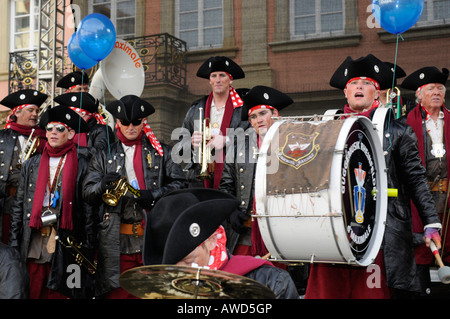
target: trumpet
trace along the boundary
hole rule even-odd
[[[140,192],[128,183],[126,177],[124,176],[116,182],[113,184],[117,185],[112,189],[111,190],[107,189],[105,193],[102,195],[102,199],[107,205],[112,206],[117,206],[119,199],[127,193],[127,191],[130,191],[134,196],[138,197],[140,196]]]
[[[60,236],[55,236],[55,239],[64,247],[70,250],[70,253],[75,257],[75,261],[81,266],[85,267],[88,271],[91,274],[95,274],[95,273],[97,269],[97,263],[96,261],[92,262],[81,252],[82,243],[77,243],[75,239],[71,236],[67,236],[66,239],[67,244],[62,241],[64,240],[61,240]]]
[[[22,150],[19,157],[18,162],[15,166],[20,169],[23,163],[24,162],[32,156],[37,150],[40,144],[40,140],[39,136],[33,136],[35,129],[32,129],[31,133],[28,138],[25,145]]]
[[[213,162],[211,158],[211,151],[209,147],[207,147],[207,143],[211,138],[211,127],[207,123],[209,119],[203,119],[203,108],[199,108],[199,113],[200,133],[202,133],[202,142],[198,150],[198,162],[201,166],[201,170],[199,175],[196,177],[202,180],[211,179],[214,171],[214,167]]]
[[[387,107],[391,107],[395,104],[393,102],[396,97],[397,99],[396,103],[396,107],[394,110],[396,113],[398,119],[401,115],[405,115],[406,110],[406,106],[402,108],[400,104],[401,100],[401,92],[399,88],[397,87],[392,88],[394,89],[388,89],[386,93],[386,94]]]

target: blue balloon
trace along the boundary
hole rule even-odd
[[[393,34],[400,34],[411,28],[419,19],[422,14],[424,6],[424,0],[372,0],[372,11],[376,20],[383,29]]]
[[[116,33],[115,28],[110,19],[103,15],[98,13],[93,13],[83,18],[77,31],[78,42],[79,42],[81,48],[87,56],[96,61],[100,61],[107,57],[114,47],[116,39]]]
[[[78,68],[83,69],[88,69],[92,67],[97,64],[97,61],[96,61],[92,59],[87,56],[86,55],[80,47],[78,41],[76,34],[74,32],[69,40],[68,45],[67,47],[69,56],[72,61],[72,63],[76,65]]]

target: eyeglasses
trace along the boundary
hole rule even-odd
[[[143,119],[136,119],[136,120],[129,122],[131,121],[121,120],[120,119],[121,124],[125,126],[129,126],[131,123],[133,126],[137,126],[141,124]]]
[[[46,127],[46,131],[50,132],[53,131],[53,128],[56,128],[57,132],[61,133],[65,132],[66,128],[64,125],[60,124],[48,124]]]

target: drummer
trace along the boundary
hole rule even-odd
[[[416,270],[412,238],[410,197],[417,206],[424,228],[440,228],[440,223],[428,185],[420,159],[415,136],[411,128],[395,119],[393,112],[385,119],[383,147],[387,170],[388,187],[398,189],[398,196],[389,198],[385,230],[382,247],[372,266],[365,268],[344,265],[316,264],[312,265],[305,298],[331,298],[335,299],[364,298],[411,298],[420,291]],[[388,88],[392,83],[393,74],[389,67],[374,56],[370,54],[354,60],[350,56],[340,65],[330,80],[330,85],[344,91],[347,103],[344,108],[344,113],[357,113],[371,118],[379,105],[380,90]],[[430,244],[431,237],[424,237],[425,243]]]
[[[235,254],[240,255],[265,256],[268,252],[261,238],[256,219],[252,220],[252,216],[255,208],[254,199],[254,181],[256,166],[256,154],[265,134],[274,122],[273,117],[279,117],[278,111],[292,104],[293,100],[285,94],[275,89],[264,86],[255,86],[242,98],[244,102],[241,117],[243,121],[249,121],[253,128],[246,131],[245,143],[240,143],[238,135],[234,139],[234,158],[226,158],[219,189],[238,197],[240,204],[240,209],[235,211],[230,218],[230,223],[225,224],[228,238],[228,249]]]
[[[299,296],[294,283],[287,272],[274,266],[268,261],[264,259],[230,254],[226,248],[227,237],[221,223],[226,219],[238,208],[239,204],[235,197],[218,190],[199,188],[189,188],[175,191],[164,196],[156,203],[151,213],[146,215],[143,254],[144,265],[173,264],[180,266],[191,266],[208,268],[214,270],[219,270],[243,276],[257,281],[265,285],[272,290],[278,299],[298,299]]]

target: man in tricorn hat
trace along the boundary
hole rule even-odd
[[[411,128],[395,119],[394,113],[385,118],[383,130],[385,132],[382,143],[387,170],[388,186],[398,190],[398,196],[389,198],[383,242],[382,248],[374,261],[377,271],[373,273],[373,268],[359,267],[343,265],[312,264],[305,298],[384,298],[408,297],[419,291],[419,283],[416,276],[416,268],[412,243],[410,199],[417,205],[424,227],[440,228],[440,223],[424,173],[424,169],[420,161],[416,137]],[[357,114],[371,118],[380,105],[379,98],[380,90],[389,88],[392,84],[392,72],[389,67],[370,53],[369,55],[353,60],[350,56],[340,65],[331,78],[330,85],[343,90],[348,103],[344,108],[344,114]],[[424,239],[429,246],[432,237],[427,235]]]
[[[21,164],[26,158],[27,141],[32,142],[35,137],[39,141],[38,152],[42,150],[45,144],[45,132],[37,125],[39,117],[39,107],[46,101],[48,96],[36,90],[29,89],[25,89],[14,92],[5,97],[0,103],[12,110],[6,121],[5,129],[0,131],[0,161],[3,165],[0,165],[0,192],[4,193],[5,198],[0,199],[0,229],[1,238],[2,242],[7,243],[9,232],[9,216],[10,206],[17,187]]]
[[[75,111],[63,106],[58,106],[47,109],[40,121],[40,127],[46,130],[46,136],[48,141],[41,154],[36,155],[24,163],[20,175],[19,184],[11,210],[11,232],[9,244],[20,251],[21,259],[27,262],[27,266],[30,276],[30,298],[35,299],[85,298],[92,297],[92,280],[87,269],[81,267],[80,285],[68,285],[68,277],[72,272],[67,270],[69,265],[77,263],[69,250],[57,240],[58,238],[67,245],[67,238],[73,238],[78,244],[82,243],[82,249],[86,257],[92,260],[95,237],[92,210],[82,199],[80,186],[87,171],[89,161],[87,148],[78,149],[73,141],[74,133],[84,131],[88,128]]]
[[[103,117],[99,112],[99,102],[90,94],[86,92],[76,92],[74,93],[65,93],[54,98],[54,101],[62,105],[68,106],[79,114],[88,125],[89,129],[88,132],[77,134],[74,138],[74,142],[81,146],[88,147],[92,154],[101,150],[106,149],[115,141],[115,136],[111,128],[106,123]]]
[[[274,122],[273,117],[279,117],[278,111],[292,104],[293,100],[287,95],[273,88],[265,86],[255,86],[242,98],[244,102],[241,116],[242,120],[250,123],[252,127],[246,131],[244,144],[238,136],[234,136],[232,143],[235,148],[233,158],[226,158],[226,160],[219,189],[238,197],[240,201],[240,209],[230,216],[230,221],[231,225],[226,225],[228,240],[228,247],[232,253],[240,255],[265,256],[268,252],[260,236],[257,221],[251,218],[255,211],[254,194],[255,187],[254,182],[257,158],[257,153],[265,135]]]
[[[175,149],[176,153],[182,157],[184,161],[189,163],[186,167],[188,174],[188,179],[199,186],[202,185],[209,188],[218,188],[222,173],[225,150],[227,143],[227,133],[230,128],[235,129],[241,126],[244,130],[249,127],[248,122],[241,120],[241,111],[242,101],[241,96],[248,90],[244,89],[235,90],[232,85],[234,80],[244,78],[245,74],[241,67],[230,58],[223,56],[214,56],[205,61],[200,67],[197,72],[198,77],[209,80],[211,88],[210,94],[192,103],[185,117],[182,127],[189,131],[190,138],[184,138],[176,145]],[[199,184],[199,180],[195,179],[200,175],[200,167],[197,163],[199,162],[196,155],[201,144],[203,135],[200,131],[202,123],[197,123],[201,114],[202,119],[207,119],[207,124],[210,125],[212,138],[208,143],[208,147],[207,151],[211,152],[213,150],[214,163],[209,168],[210,179],[206,179]]]
[[[448,231],[448,199],[449,195],[448,182],[448,173],[450,169],[450,162],[447,156],[447,150],[450,150],[450,114],[444,104],[446,89],[445,85],[449,75],[449,70],[445,68],[441,70],[433,66],[427,66],[419,69],[408,76],[401,84],[402,88],[408,89],[415,92],[417,105],[407,116],[407,122],[413,129],[417,136],[421,161],[426,170],[426,175],[442,224],[441,234],[443,235],[442,250],[441,255],[446,263],[450,263],[450,235]],[[437,232],[435,228],[424,228],[415,205],[412,206],[413,229],[417,244],[415,252],[418,274],[421,280],[423,296],[432,293],[429,266],[436,260],[430,250],[423,241],[424,233]]]
[[[116,119],[118,141],[112,144],[110,151],[104,150],[93,156],[90,165],[89,171],[84,184],[84,198],[92,205],[101,207],[98,213],[98,218],[101,226],[99,231],[98,264],[98,270],[96,280],[96,295],[109,298],[126,298],[131,297],[119,285],[118,279],[120,273],[130,268],[142,265],[142,258],[141,249],[144,231],[142,225],[144,218],[145,210],[151,210],[155,202],[163,195],[173,190],[185,187],[185,178],[180,166],[172,161],[171,154],[171,148],[167,145],[159,142],[145,119],[156,111],[151,104],[134,95],[127,95],[107,105],[107,109]],[[128,192],[114,203],[102,205],[102,196],[108,190],[112,190],[122,177],[126,177],[127,183],[139,194]]]
[[[212,189],[193,188],[175,191],[164,196],[155,206],[152,212],[147,214],[143,257],[145,265],[172,264],[183,266],[189,266],[204,267],[215,270],[220,270],[244,276],[262,283],[274,292],[276,298],[285,299],[298,299],[299,295],[292,280],[287,272],[274,266],[266,260],[249,256],[236,256],[229,253],[226,248],[226,234],[221,225],[225,219],[238,208],[239,202],[234,196]]]

